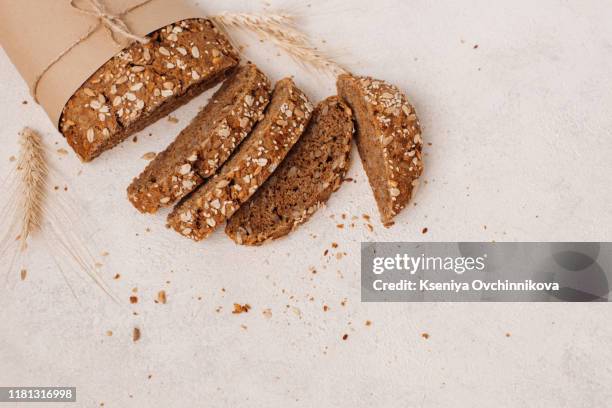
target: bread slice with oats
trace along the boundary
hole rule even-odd
[[[338,94],[347,102],[354,112],[357,126],[356,141],[360,157],[372,188],[381,216],[382,222],[387,226],[392,225],[394,217],[402,211],[414,195],[423,171],[421,128],[415,110],[406,97],[398,88],[383,81],[367,77],[359,77],[343,74],[337,80]]]
[[[168,225],[184,236],[199,241],[206,238],[240,208],[271,175],[303,133],[313,111],[312,105],[302,91],[298,89],[289,77],[277,83],[263,120],[257,126],[250,136],[242,143],[231,158],[219,171],[216,175],[176,207],[168,218]]]
[[[234,150],[251,131],[254,126],[263,116],[263,112],[269,103],[271,88],[268,78],[254,64],[247,64],[236,71],[214,95],[208,104],[178,136],[174,142],[164,151],[159,154],[132,183],[128,188],[128,198],[138,210],[144,213],[155,213],[162,207],[168,207],[185,197],[215,173],[225,162]]]
[[[254,246],[285,236],[305,222],[330,198],[331,194],[340,188],[349,166],[352,136],[354,129],[351,109],[337,97],[330,97],[320,103],[316,108],[307,129],[277,170],[255,194],[251,200],[237,211],[228,222],[225,231],[228,236],[238,244]]]

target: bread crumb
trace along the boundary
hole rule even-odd
[[[512,336],[511,335],[510,333],[506,333],[505,336],[506,337],[508,338]]]
[[[251,308],[252,307],[248,304],[241,305],[237,303],[234,303],[234,309],[232,312],[232,314],[237,314],[248,313]]]
[[[344,334],[342,337],[342,340],[346,341],[348,338],[348,334]]]
[[[155,303],[157,303],[166,304],[167,300],[166,292],[164,290],[160,290],[157,295],[157,300],[156,298]]]
[[[20,272],[20,278],[23,282],[26,279],[27,275],[27,271],[26,269],[22,269]]]
[[[428,230],[428,228],[426,227],[422,229],[422,234],[427,234]]]
[[[154,159],[156,157],[157,153],[153,152],[147,152],[149,153],[145,153],[141,158],[142,159],[150,161]]]
[[[67,149],[61,148],[57,150],[57,153],[61,155],[67,155],[68,153]]]
[[[337,224],[337,228],[342,229],[344,228],[344,224]]]
[[[366,320],[365,322],[365,326],[371,326],[372,324],[373,323],[369,320]]]
[[[333,249],[338,248],[339,245],[335,242],[334,242],[331,244]]]
[[[133,295],[129,298],[131,304],[136,304],[138,301],[138,297]]]
[[[263,314],[265,318],[270,319],[272,316],[272,312],[270,308],[266,308],[268,309],[264,309],[262,313]]]
[[[425,339],[429,339],[430,337],[431,336],[427,333],[425,332],[421,334],[421,337]]]
[[[141,336],[141,332],[139,328],[135,327],[133,330],[133,332],[132,336],[133,342],[136,342],[140,340]]]
[[[106,336],[111,337],[113,334],[114,333],[110,330],[107,330],[106,332]]]
[[[13,155],[9,157],[9,162],[12,162],[16,161],[16,157]]]
[[[119,279],[121,275],[117,273],[113,278],[114,280],[118,280]]]
[[[170,114],[167,118],[168,122],[175,124],[179,123],[179,119],[171,115]]]
[[[323,305],[323,311],[325,312],[329,311],[329,306],[327,305]]]

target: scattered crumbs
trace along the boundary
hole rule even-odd
[[[131,304],[136,304],[138,301],[138,297],[134,295],[131,295],[129,299]]]
[[[344,255],[345,257],[346,253],[340,252],[339,251],[336,255],[336,259],[339,260],[341,260],[343,257]]]
[[[157,154],[154,152],[147,152],[140,158],[142,159],[150,161],[154,159],[155,158]]]
[[[342,337],[342,340],[346,341],[348,338],[348,334],[344,334]]]
[[[133,330],[132,336],[133,342],[136,342],[140,340],[141,336],[141,332],[139,328],[135,327]]]
[[[136,143],[137,143],[138,139],[137,135],[136,137],[135,135],[132,139],[133,142]]]
[[[511,335],[510,333],[506,333],[505,336],[506,337],[508,338],[512,336]]]
[[[168,122],[173,123],[171,124],[175,124],[179,123],[179,119],[171,115],[170,114],[167,118]]]
[[[427,144],[428,146],[432,146],[434,144],[432,142],[428,142]]]
[[[222,310],[222,306],[218,306],[215,310],[216,313],[220,313]]]
[[[347,219],[347,214],[343,213],[341,216],[342,219],[345,220]]]
[[[23,100],[22,103],[22,105],[27,105],[28,103],[28,101],[27,100]]]
[[[344,224],[337,224],[337,228],[342,229],[344,228]]]
[[[113,334],[112,330],[107,330],[106,332],[106,336],[111,337]]]
[[[346,306],[347,302],[347,299],[343,299],[340,303],[342,307]]]
[[[427,234],[428,230],[428,228],[426,227],[422,229],[422,234]]]
[[[425,339],[429,339],[430,337],[430,335],[429,334],[425,332],[426,333],[422,333],[421,336],[421,337]]]
[[[331,245],[333,246],[331,247],[335,249],[338,248],[339,245],[335,242],[334,241]]]
[[[61,155],[67,155],[68,153],[68,151],[66,149],[62,148],[58,149],[57,148],[57,153]]]
[[[240,326],[243,330],[247,330],[248,328],[246,325],[242,324]]]
[[[310,267],[309,270],[312,274],[317,274],[317,272],[316,268],[312,267]]]
[[[232,314],[237,314],[248,313],[251,308],[252,307],[248,304],[241,305],[237,303],[234,303],[234,309],[232,312]]]
[[[13,155],[9,157],[9,162],[12,162],[16,161],[16,157]]]
[[[118,280],[119,279],[121,275],[117,273],[113,278],[114,280]]]
[[[272,312],[270,308],[266,308],[268,309],[264,309],[262,313],[265,318],[270,319],[272,316]]]
[[[325,256],[327,256],[329,253],[329,249],[325,249],[324,253],[322,254]]]
[[[95,262],[94,266],[97,268],[99,268],[103,267],[103,264],[99,262]]]
[[[487,225],[483,225],[483,229],[486,230],[487,230]]]
[[[372,325],[372,321],[370,320],[366,320],[365,322],[365,326],[369,326],[368,327]]]
[[[323,311],[325,312],[329,311],[329,306],[327,305],[323,305]]]
[[[152,378],[152,374],[149,374],[147,378],[150,379]]]
[[[367,224],[366,225],[370,232],[373,232],[374,230],[374,228],[372,224],[369,223]]]
[[[157,300],[156,298],[155,303],[157,303],[166,304],[167,300],[166,292],[164,290],[160,290],[157,295]]]
[[[347,182],[351,182],[355,179],[351,178],[344,178],[344,180],[342,181]]]
[[[370,215],[366,214],[363,214],[362,216],[364,220],[368,221],[372,220],[371,219]]]
[[[23,282],[26,279],[27,275],[27,270],[25,269],[21,269],[20,273],[20,277]]]
[[[395,225],[395,221],[391,221],[384,224],[385,229],[386,228],[390,228]]]
[[[138,289],[139,288],[136,287],[132,288],[132,292],[135,293],[139,292],[138,291]]]
[[[477,45],[476,43],[473,47],[473,49],[478,49],[479,47],[478,43]]]
[[[103,251],[101,254],[101,256],[105,257],[109,255],[109,252],[107,251]]]

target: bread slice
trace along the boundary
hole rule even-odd
[[[393,219],[407,204],[416,191],[418,180],[423,171],[422,150],[422,141],[420,125],[414,109],[406,97],[397,87],[369,77],[356,77],[345,74],[338,78],[337,86],[339,95],[347,102],[354,112],[357,126],[356,141],[361,159],[374,194],[381,216],[382,221],[387,227],[393,223]]]
[[[176,207],[168,218],[168,225],[183,235],[197,241],[205,239],[220,225],[235,213],[241,205],[245,203],[276,169],[303,132],[312,113],[313,107],[302,91],[297,88],[291,79],[287,78],[277,83],[264,118],[257,126],[253,132],[240,146],[231,158],[219,171],[216,175]]]
[[[256,193],[249,202],[241,207],[228,221],[225,231],[228,236],[238,244],[251,245],[260,245],[269,240],[277,239],[286,235],[305,222],[328,200],[332,193],[338,190],[343,181],[349,166],[352,135],[354,130],[351,110],[337,97],[330,97],[318,104],[305,132],[276,171]]]
[[[138,210],[144,213],[156,213],[159,208],[171,206],[194,190],[221,167],[234,150],[251,131],[254,126],[263,116],[263,111],[269,102],[271,87],[268,79],[254,64],[247,64],[236,71],[215,94],[207,105],[178,136],[174,142],[164,151],[160,153],[132,183],[128,188],[128,198]]]
[[[60,130],[70,145],[84,162],[88,162],[110,149],[131,135],[143,129],[189,101],[201,93],[223,81],[239,63],[239,54],[224,35],[217,29],[211,20],[201,19],[188,19],[164,27],[148,35],[150,41],[146,44],[134,43],[119,53],[99,68],[73,95],[64,108],[60,121]]]

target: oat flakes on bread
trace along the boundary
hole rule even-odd
[[[303,92],[297,88],[290,78],[286,78],[276,84],[271,101],[266,110],[264,118],[238,148],[229,161],[225,163],[216,175],[174,208],[173,212],[168,217],[168,225],[184,236],[197,241],[205,239],[230,217],[248,200],[276,169],[302,134],[312,113],[313,107]]]
[[[343,181],[349,166],[352,136],[354,131],[352,113],[349,107],[337,97],[330,97],[318,104],[304,133],[276,171],[246,204],[242,206],[229,220],[226,227],[226,234],[238,244],[251,245],[260,245],[269,240],[277,239],[286,235],[309,219],[330,197],[332,193],[338,190]]]
[[[372,188],[381,216],[382,222],[386,225],[392,224],[394,218],[408,203],[416,191],[423,170],[421,129],[415,110],[406,97],[398,88],[383,81],[367,77],[357,77],[346,74],[339,76],[337,84],[338,93],[351,107],[355,116],[357,128],[355,137],[360,157]]]
[[[227,39],[208,19],[189,19],[162,28],[149,35],[150,42],[146,44],[134,43],[104,64],[78,89],[65,106],[60,121],[60,130],[71,146],[82,160],[88,162],[110,149],[128,137],[170,113],[196,96],[222,81],[239,64],[239,55]]]
[[[188,126],[182,130],[176,139],[167,149],[160,153],[132,183],[128,188],[128,198],[137,209],[144,213],[156,213],[160,208],[171,206],[192,192],[208,178],[214,175],[263,116],[263,112],[270,100],[271,85],[267,77],[253,64],[248,64],[237,69],[214,95],[204,109],[200,111]]]

